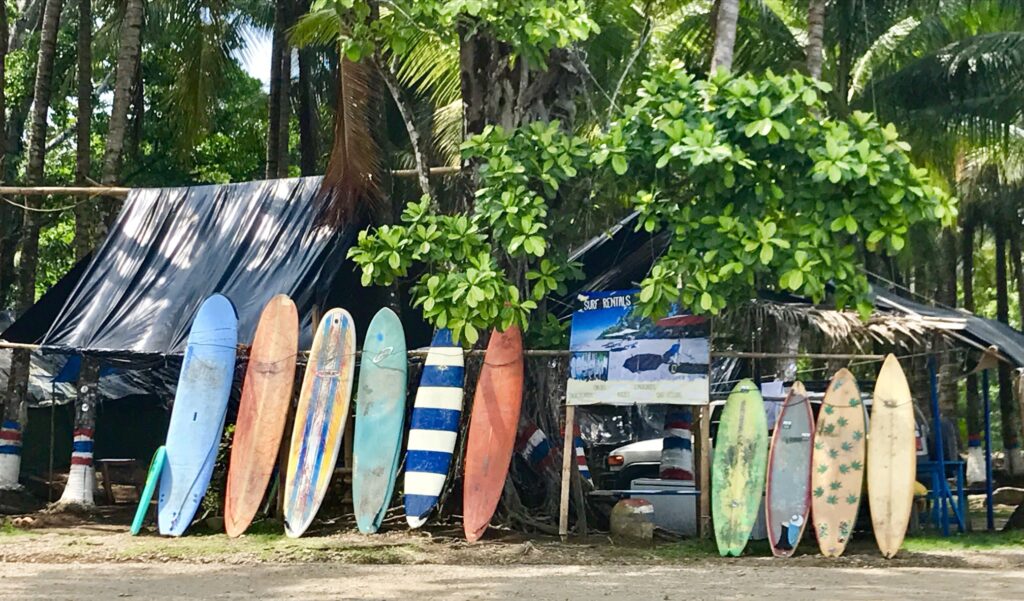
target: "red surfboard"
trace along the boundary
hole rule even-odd
[[[484,534],[502,494],[514,447],[522,401],[524,370],[522,340],[518,326],[503,332],[492,332],[476,388],[470,421],[465,462],[463,499],[464,531],[468,541],[475,542]]]
[[[269,301],[262,313],[251,348],[247,370],[244,379],[230,458],[225,498],[225,529],[228,536],[237,537],[245,531],[257,512],[278,459],[278,453],[292,396],[298,347],[298,319],[296,307],[287,295],[277,295]]]

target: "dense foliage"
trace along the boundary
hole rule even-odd
[[[914,166],[893,125],[882,126],[869,114],[856,112],[846,119],[828,118],[820,96],[829,86],[800,75],[755,77],[720,74],[709,81],[698,80],[676,64],[651,71],[623,116],[605,132],[586,139],[563,132],[559,123],[534,123],[509,133],[493,127],[463,145],[467,157],[483,160],[482,176],[471,215],[440,215],[426,198],[406,208],[401,224],[363,233],[351,255],[363,271],[363,283],[392,284],[396,278],[418,273],[413,298],[433,325],[449,328],[472,344],[482,329],[517,324],[527,329],[530,310],[573,275],[573,267],[550,249],[559,246],[548,225],[550,204],[564,184],[585,176],[597,186],[593,193],[610,201],[623,196],[641,215],[639,227],[671,233],[670,244],[642,283],[640,299],[644,314],[662,313],[676,301],[697,313],[717,313],[729,304],[755,297],[759,287],[797,292],[821,301],[831,284],[836,305],[858,304],[867,311],[868,282],[858,268],[858,246],[898,253],[905,245],[909,226],[924,221],[954,222],[957,213],[952,198],[931,183],[927,170]]]
[[[584,40],[600,29],[588,13],[588,3],[584,0],[518,0],[514,2],[499,0],[402,0],[395,2],[381,3],[370,0],[315,0],[310,11],[311,21],[320,21],[323,36],[331,39],[340,31],[340,49],[350,59],[356,61],[382,50],[400,55],[405,53],[425,31],[451,40],[457,34],[470,34],[478,28],[485,28],[497,39],[512,46],[515,54],[535,64],[543,64],[548,52]],[[376,10],[379,18],[371,18]]]
[[[564,290],[563,281],[574,274],[575,267],[565,259],[565,249],[550,244],[550,205],[564,183],[578,176],[580,165],[588,156],[584,140],[563,134],[557,122],[547,124],[535,123],[508,133],[495,126],[465,142],[463,148],[467,158],[484,160],[474,206],[469,214],[442,215],[427,196],[405,208],[400,225],[362,231],[349,256],[361,267],[363,284],[388,285],[413,270],[419,274],[412,290],[415,306],[422,307],[424,317],[437,327],[450,327],[456,338],[473,344],[482,332],[493,327],[505,329],[514,324],[527,330],[531,313],[549,293]]]
[[[643,283],[640,297],[645,313],[660,312],[678,300],[695,312],[717,313],[729,304],[756,297],[758,288],[773,288],[823,300],[831,285],[836,306],[858,304],[868,313],[868,281],[859,270],[859,247],[896,253],[904,248],[909,227],[918,222],[955,223],[955,205],[944,191],[933,184],[926,169],[916,167],[893,125],[882,126],[871,114],[855,112],[846,118],[829,118],[820,96],[831,88],[801,75],[731,76],[721,73],[709,80],[697,80],[678,65],[653,71],[638,90],[638,100],[611,129],[595,160],[609,163],[631,190],[631,202],[641,215],[641,226],[651,232],[668,230],[672,240]]]

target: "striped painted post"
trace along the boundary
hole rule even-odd
[[[671,410],[666,413],[663,446],[661,458],[660,478],[676,480],[693,480],[692,427],[692,413],[688,408],[678,410]]]
[[[94,492],[96,488],[96,481],[94,463],[94,445],[95,403],[97,395],[97,385],[95,384],[80,387],[80,395],[76,402],[75,428],[73,432],[73,442],[71,462],[67,483],[58,504],[63,505],[76,505],[90,507],[95,505]],[[94,367],[98,370],[98,364]]]
[[[578,426],[574,429],[573,444],[579,473],[584,482],[592,486],[593,482],[586,458],[584,442],[580,434]]]
[[[15,490],[21,487],[18,481],[20,471],[22,440],[22,431],[20,422],[12,420],[4,420],[0,425],[0,490]]]

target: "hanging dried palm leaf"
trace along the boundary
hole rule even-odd
[[[380,150],[373,135],[369,105],[374,96],[371,80],[372,72],[368,65],[342,58],[339,74],[339,88],[334,127],[334,140],[323,180],[316,199],[320,206],[319,223],[334,228],[340,228],[355,221],[370,217],[377,211],[381,196],[380,183],[381,159]]]

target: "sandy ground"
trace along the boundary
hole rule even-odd
[[[353,599],[482,600],[493,599],[584,600],[613,599],[696,600],[769,598],[858,600],[877,599],[1016,599],[1024,592],[1024,573],[910,568],[865,569],[768,566],[755,567],[725,565],[610,569],[606,566],[374,566],[319,564],[284,565],[160,564],[0,564],[4,600],[117,599]]]
[[[393,524],[377,536],[363,536],[347,523],[319,524],[300,540],[281,536],[279,524],[263,523],[241,538],[231,540],[214,528],[195,526],[188,536],[176,539],[158,537],[150,526],[140,537],[129,536],[125,524],[131,512],[123,507],[84,515],[43,512],[11,520],[0,528],[0,600],[131,599],[453,599],[521,599],[598,601],[602,599],[687,600],[788,598],[793,599],[997,599],[1007,601],[1024,597],[1024,539],[1014,535],[986,545],[940,544],[933,539],[909,544],[894,560],[882,559],[869,536],[856,537],[844,556],[833,561],[817,554],[812,543],[804,545],[796,557],[783,561],[771,558],[765,543],[752,543],[743,558],[718,558],[712,541],[659,540],[652,545],[623,546],[602,535],[561,543],[556,537],[528,536],[493,528],[479,544],[466,543],[457,524],[413,532]]]

